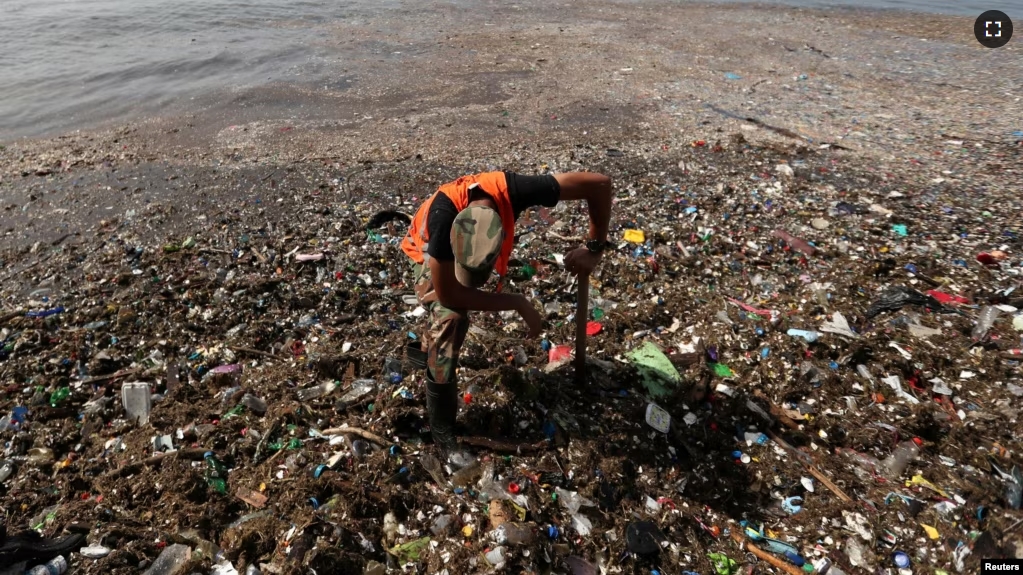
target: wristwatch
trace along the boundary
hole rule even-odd
[[[593,239],[586,241],[585,246],[591,253],[597,254],[601,254],[605,249],[613,244],[608,241],[604,241]]]

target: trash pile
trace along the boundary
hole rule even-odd
[[[738,140],[725,144],[696,142],[679,153],[581,148],[545,161],[549,170],[597,169],[616,178],[613,248],[589,284],[589,310],[575,310],[576,281],[559,264],[585,231],[586,211],[573,203],[528,212],[521,218],[509,289],[529,294],[547,316],[543,340],[528,342],[515,314],[474,313],[460,369],[462,440],[478,461],[460,469],[436,458],[426,421],[423,374],[410,367],[405,348],[418,346],[425,318],[411,290],[409,267],[397,244],[422,194],[392,204],[394,189],[418,187],[424,167],[415,161],[370,168],[366,193],[339,206],[322,197],[272,216],[249,203],[197,223],[190,233],[149,243],[131,226],[102,226],[90,250],[60,250],[34,268],[38,250],[6,255],[0,328],[1,495],[9,533],[31,529],[50,537],[79,532],[87,539],[73,554],[42,558],[44,572],[181,574],[388,573],[639,573],[729,575],[741,573],[976,572],[981,557],[1023,556],[1019,405],[1023,394],[1023,269],[1019,195],[991,189],[981,199],[957,182],[922,181],[860,166],[831,150],[781,151],[750,146]],[[587,384],[575,384],[573,333],[577,313],[588,318]]]

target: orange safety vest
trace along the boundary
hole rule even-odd
[[[503,225],[505,236],[501,251],[494,267],[502,278],[506,275],[512,249],[514,245],[514,229],[515,219],[504,172],[489,172],[460,178],[452,182],[440,186],[437,192],[421,205],[413,218],[407,235],[401,245],[402,249],[415,263],[423,264],[429,237],[427,220],[431,205],[438,193],[443,193],[449,198],[459,212],[469,205],[470,186],[477,183],[496,203]]]

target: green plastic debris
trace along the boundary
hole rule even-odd
[[[195,247],[196,243],[196,240],[192,237],[188,237],[181,245],[182,249],[189,249]]]
[[[643,384],[650,396],[654,398],[666,396],[681,383],[681,376],[669,359],[663,353],[660,348],[653,343],[648,341],[644,345],[629,353],[628,356],[632,363],[637,369]]]
[[[599,321],[599,320],[603,319],[605,315],[604,311],[600,308],[594,308],[592,311],[592,318]]]
[[[892,230],[899,235],[904,237],[907,236],[908,232],[907,226],[903,224],[897,224],[892,226]]]
[[[720,575],[731,575],[737,572],[739,568],[738,563],[725,555],[720,553],[707,554],[712,563],[716,572]]]
[[[179,245],[172,243],[168,243],[163,246],[163,251],[166,253],[174,253],[180,251],[181,247]]]
[[[52,407],[58,407],[63,401],[67,399],[70,394],[70,390],[69,387],[61,387],[54,391],[51,395],[50,399],[50,403]]]
[[[521,269],[523,275],[528,279],[530,279],[536,275],[537,271],[532,265],[526,264]]]
[[[430,537],[423,537],[423,538],[411,541],[403,544],[397,545],[389,550],[388,552],[397,557],[401,564],[412,562],[419,562],[422,551],[428,548],[431,540]]]
[[[287,445],[287,449],[292,450],[301,449],[302,443],[300,439],[296,438],[291,438]]]
[[[727,365],[718,363],[710,363],[709,365],[713,371],[716,376],[723,377],[731,377],[735,375],[734,373]]]

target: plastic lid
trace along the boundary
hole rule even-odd
[[[920,446],[922,445],[922,441],[919,437],[915,437],[911,440],[918,446]]]
[[[210,457],[214,455],[214,452],[210,451],[208,451],[204,453],[203,456],[204,459]]]
[[[910,560],[909,556],[905,553],[900,551],[896,551],[893,555],[894,562],[896,566],[900,568],[907,568],[910,564]]]

